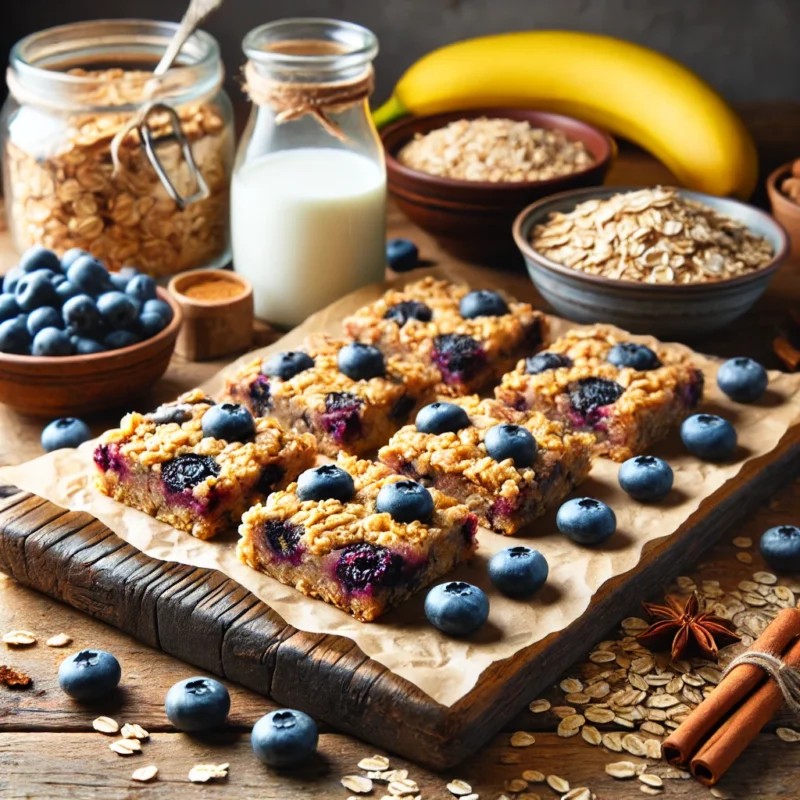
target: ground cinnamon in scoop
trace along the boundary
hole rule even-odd
[[[204,280],[193,284],[182,290],[182,294],[193,299],[203,301],[214,301],[231,300],[243,294],[244,290],[240,284],[234,281],[216,277],[211,277],[207,280]]]

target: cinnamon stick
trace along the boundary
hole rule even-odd
[[[683,765],[688,762],[700,744],[719,724],[724,718],[766,679],[766,674],[759,666],[742,664],[732,670],[715,689],[663,743],[662,751],[665,759],[672,765]],[[781,655],[793,640],[800,635],[800,609],[783,609],[753,644],[751,650]]]
[[[774,680],[768,678],[717,730],[690,761],[691,773],[704,785],[711,786],[716,783],[755,737],[772,716],[784,704],[784,698],[780,688]],[[783,654],[782,660],[790,667],[800,667],[800,639]]]

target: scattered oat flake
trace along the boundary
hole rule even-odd
[[[5,665],[0,665],[0,683],[10,687],[26,688],[32,685],[32,679],[26,674]]]
[[[568,781],[556,775],[549,775],[545,778],[547,783],[554,792],[565,793],[570,791],[570,785]]]
[[[776,734],[783,742],[800,742],[800,732],[797,731],[790,728],[782,727],[776,728]]]
[[[547,711],[551,708],[551,704],[549,700],[543,698],[539,698],[531,702],[529,706],[529,710],[533,713],[542,713]]]
[[[657,775],[648,773],[643,773],[638,776],[640,781],[645,784],[652,787],[657,788],[663,787],[663,782],[661,778]]]
[[[71,637],[64,633],[59,633],[47,639],[46,644],[48,647],[57,648],[63,647],[69,645],[73,641]]]
[[[120,726],[113,718],[102,716],[95,719],[92,724],[93,730],[106,734],[115,734],[120,731]],[[122,738],[126,738],[124,734]]]
[[[131,777],[132,780],[140,782],[147,782],[155,778],[158,773],[158,767],[154,765],[148,765],[148,766],[140,768],[134,771]]]
[[[194,766],[189,772],[188,779],[194,783],[206,783],[212,780],[226,778],[228,775],[229,763],[219,764],[220,765],[210,764],[199,764]]]
[[[387,787],[387,790],[390,795],[397,797],[404,797],[404,796],[416,794],[419,790],[417,783],[409,778],[404,780],[390,782]]]
[[[595,663],[606,663],[616,660],[616,655],[612,652],[608,651],[599,650],[590,653],[589,660]]]
[[[373,788],[373,782],[371,779],[358,775],[346,775],[341,780],[341,785],[350,791],[358,794],[362,794],[371,792]]]
[[[605,766],[605,772],[610,776],[616,779],[628,779],[636,776],[637,769],[637,765],[629,761],[611,762]]]
[[[461,800],[480,800],[480,798],[479,794],[475,793],[471,793],[468,795],[462,796]]]
[[[512,747],[517,747],[519,748],[531,746],[535,743],[535,737],[527,732],[523,731],[516,731],[510,738],[510,743]]]
[[[591,800],[592,794],[590,790],[586,787],[577,787],[572,789],[562,796],[560,800]]]
[[[602,724],[611,722],[616,717],[615,712],[607,708],[587,708],[584,713],[586,719],[592,722]]]
[[[747,548],[751,547],[753,543],[751,537],[738,536],[733,539],[733,543],[735,547],[740,548]]]
[[[718,787],[713,787],[709,790],[711,795],[719,800],[733,800],[734,796],[733,794],[726,790]]]
[[[661,794],[663,792],[663,788],[657,788],[642,784],[638,787],[642,793],[647,795],[654,796]]]
[[[516,794],[524,790],[528,787],[528,782],[520,778],[515,778],[505,782],[504,787],[506,791]]]
[[[122,756],[128,756],[141,751],[141,745],[138,740],[126,739],[122,739],[113,742],[108,746],[111,750]]]
[[[777,583],[777,576],[771,573],[763,571],[758,571],[753,574],[753,580],[759,584],[771,586]]]
[[[472,787],[466,782],[459,779],[455,779],[446,785],[446,787],[450,793],[456,796],[464,796],[469,795],[472,791]]]
[[[753,558],[751,554],[745,551],[741,551],[736,553],[736,558],[739,562],[750,566],[753,562]]]
[[[580,680],[573,678],[566,678],[560,682],[560,689],[566,693],[572,693],[581,692],[583,689],[583,684]]]
[[[569,738],[578,734],[585,721],[585,717],[582,715],[575,714],[562,719],[558,726],[557,731],[558,736],[564,738]]]
[[[126,723],[121,730],[121,735],[123,739],[140,740],[144,740],[148,739],[150,735],[147,731],[137,724]]]
[[[29,631],[19,630],[14,630],[3,635],[3,641],[6,645],[14,647],[21,647],[30,646],[36,643],[37,639],[35,635]]]
[[[568,716],[576,714],[576,709],[571,706],[556,706],[551,709],[552,713],[562,719]]]
[[[367,771],[383,771],[389,769],[390,762],[388,758],[381,755],[377,754],[363,759],[357,764],[358,768]]]
[[[525,770],[522,774],[522,778],[530,783],[541,783],[545,781],[545,775],[537,770]]]
[[[581,736],[586,742],[594,746],[599,746],[602,742],[602,737],[598,729],[590,725],[584,725],[581,729]]]

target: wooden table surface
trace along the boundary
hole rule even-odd
[[[351,794],[338,783],[343,775],[355,772],[358,760],[375,752],[372,747],[323,727],[317,760],[293,771],[279,773],[261,766],[250,751],[248,731],[257,718],[274,707],[269,700],[231,684],[232,708],[227,732],[211,738],[190,737],[171,729],[163,710],[164,695],[172,684],[196,673],[190,667],[80,613],[26,589],[0,574],[0,633],[15,629],[32,630],[40,640],[31,648],[0,650],[0,662],[28,673],[35,682],[28,691],[0,687],[0,798],[161,798],[281,798],[285,800],[312,798],[347,798]],[[574,787],[587,786],[600,798],[628,799],[642,796],[638,781],[615,781],[604,773],[605,764],[622,759],[640,760],[587,745],[581,738],[561,739],[555,734],[557,719],[551,715],[533,715],[525,709],[510,727],[461,768],[444,775],[435,774],[393,757],[391,767],[408,769],[425,800],[443,800],[451,797],[444,784],[454,776],[468,781],[481,798],[533,800],[558,796],[544,784],[530,786],[524,794],[513,794],[504,784],[529,769],[562,776]],[[774,724],[763,732],[724,779],[715,795],[693,781],[674,776],[664,765],[656,762],[647,770],[665,776],[665,796],[691,799],[718,796],[764,799],[798,797],[797,772],[800,767],[800,744],[788,744],[774,736]],[[721,355],[748,354],[778,367],[769,345],[791,302],[800,301],[800,269],[788,264],[774,280],[767,294],[741,323],[717,336],[690,343],[705,351]],[[800,519],[800,480],[780,491],[766,507],[725,535],[692,574],[696,580],[715,579],[730,589],[761,565],[757,552],[750,567],[738,562],[731,540],[735,535],[757,538],[768,526]],[[113,651],[123,665],[123,688],[115,699],[95,708],[79,707],[59,691],[56,678],[57,665],[66,654],[87,646]],[[0,408],[0,464],[17,463],[41,453],[38,441],[42,423]],[[152,735],[142,754],[123,759],[108,749],[109,739],[92,730],[91,721],[101,714],[143,725]],[[208,378],[222,363],[191,364],[175,357],[168,372],[141,405],[148,407]],[[610,179],[616,184],[641,184],[670,181],[665,170],[646,156],[625,150]],[[390,235],[404,235],[417,241],[424,257],[438,262],[445,258],[432,241],[392,210],[390,214]],[[203,786],[187,782],[188,770],[197,763],[231,763],[228,779]],[[132,770],[149,763],[159,766],[159,778],[147,786],[130,781]],[[511,748],[508,735],[515,730],[535,731],[536,744],[526,748]],[[13,265],[15,258],[6,234],[0,234],[0,272]],[[66,650],[47,648],[43,641],[62,631],[74,639]],[[118,413],[89,419],[96,433],[116,422]],[[774,147],[787,145],[771,125],[762,134]],[[277,335],[265,327],[257,331],[258,344],[266,344]],[[576,664],[587,654],[575,652]],[[381,797],[378,790],[365,797]],[[608,631],[597,631],[599,641]]]

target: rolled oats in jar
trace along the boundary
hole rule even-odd
[[[229,261],[229,188],[234,145],[231,104],[221,86],[223,72],[216,40],[200,30],[185,44],[176,66],[157,79],[151,73],[177,25],[143,20],[104,20],[78,23],[49,29],[25,38],[12,48],[7,76],[9,95],[2,118],[4,185],[8,223],[18,251],[37,243],[61,253],[76,246],[87,250],[114,270],[128,264],[158,277],[196,268],[221,266]]]

